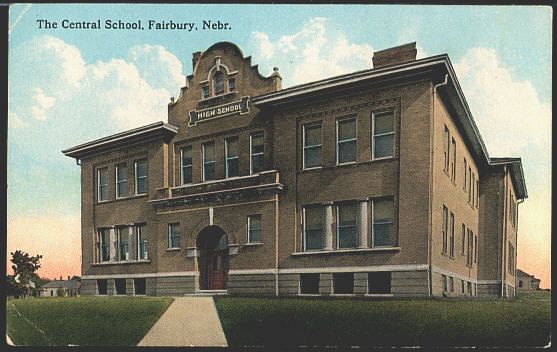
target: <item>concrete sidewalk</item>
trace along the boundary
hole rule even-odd
[[[138,346],[216,346],[227,347],[227,342],[212,297],[177,297],[161,317],[139,343]]]

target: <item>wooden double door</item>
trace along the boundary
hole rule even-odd
[[[201,290],[223,290],[227,289],[227,281],[229,266],[227,235],[219,228],[212,227],[204,230],[198,235],[197,245],[200,251],[199,263],[200,279],[199,286]]]

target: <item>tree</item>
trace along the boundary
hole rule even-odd
[[[12,263],[13,276],[8,276],[8,288],[13,290],[13,293],[16,298],[24,297],[30,294],[31,290],[31,281],[36,281],[38,277],[36,271],[41,267],[40,263],[40,259],[42,259],[42,255],[31,256],[27,253],[20,250],[10,253],[12,257],[11,261]]]

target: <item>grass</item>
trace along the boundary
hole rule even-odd
[[[545,346],[549,343],[550,327],[550,292],[536,292],[531,294],[524,294],[516,299],[451,300],[447,299],[380,300],[345,299],[259,298],[216,297],[215,301],[229,346],[430,346]]]
[[[52,298],[8,299],[7,304],[7,333],[16,345],[136,345],[172,302],[172,298],[136,297],[61,297]]]

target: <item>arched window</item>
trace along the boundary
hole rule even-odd
[[[213,91],[215,96],[217,95],[224,94],[224,75],[222,71],[219,71],[214,74],[213,79]]]

